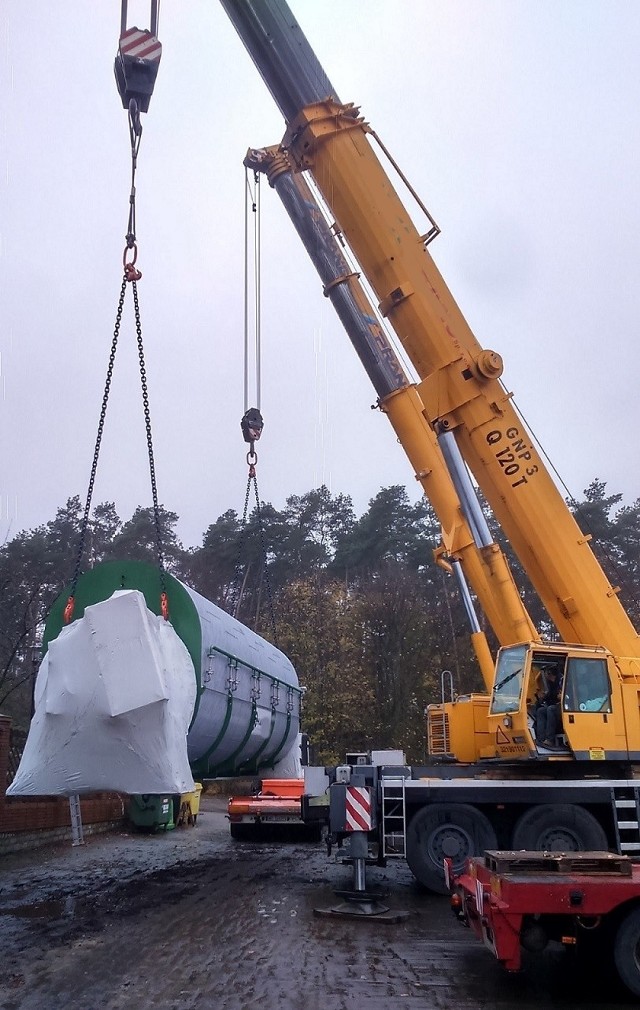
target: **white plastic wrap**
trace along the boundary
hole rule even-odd
[[[196,677],[188,650],[169,623],[147,610],[143,594],[135,589],[114,592],[109,599],[86,608],[84,616],[66,628],[51,642],[38,674],[35,691],[35,709],[23,756],[7,795],[69,795],[100,791],[114,791],[132,794],[186,793],[195,789],[187,756],[186,738],[196,699]]]
[[[297,779],[303,778],[303,769],[301,755],[301,734],[298,734],[292,746],[275,765],[271,771],[264,773],[264,777],[268,778]]]

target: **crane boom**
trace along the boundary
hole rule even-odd
[[[249,151],[244,164],[256,171],[264,172],[279,196],[324,284],[324,293],[332,302],[376,390],[380,407],[387,415],[441,524],[443,541],[442,550],[436,552],[438,560],[459,561],[501,645],[539,637],[518,591],[503,552],[490,536],[479,546],[461,508],[461,504],[435,435],[425,418],[423,405],[414,385],[409,380],[370,303],[357,275],[351,269],[315,198],[302,173],[292,173],[288,157],[279,147]],[[484,637],[471,616],[472,639],[487,689],[492,690],[493,668]]]
[[[398,173],[430,222],[426,234],[420,235],[370,141],[376,140],[397,172],[398,167],[355,106],[342,103],[284,0],[221,0],[287,122],[283,141],[272,151],[274,168],[266,171],[291,217],[378,392],[380,407],[386,412],[443,526],[443,557],[464,571],[503,643],[488,679],[489,694],[460,697],[427,708],[428,761],[398,787],[381,757],[336,768],[328,792],[303,797],[304,819],[317,820],[324,803],[331,839],[349,836],[344,815],[349,781],[364,783],[381,823],[367,834],[384,853],[389,838],[395,851],[398,830],[411,872],[428,888],[442,891],[442,852],[450,853],[454,871],[462,872],[466,856],[496,847],[498,837],[513,850],[576,850],[613,848],[635,854],[640,852],[640,792],[636,783],[640,758],[640,652],[638,635],[559,493],[502,381],[502,357],[478,343],[426,248],[438,229],[407,180]],[[471,471],[563,639],[540,640],[509,577],[501,584],[500,553],[478,504]],[[420,380],[413,385],[383,357],[388,351],[353,269],[340,260],[336,237],[347,245],[378,300],[378,310],[402,344]],[[323,235],[318,207],[303,179],[311,175],[333,220]],[[474,608],[461,578],[462,597],[473,625]]]
[[[634,677],[640,673],[640,642],[628,616],[555,485],[500,379],[502,372],[501,356],[480,346],[448,288],[370,142],[371,130],[355,106],[341,102],[284,0],[221,0],[287,122],[283,144],[296,168],[310,172],[378,298],[380,310],[391,322],[421,380],[418,387],[426,418],[436,432],[453,432],[457,445],[564,641],[604,646],[614,654],[622,673]]]

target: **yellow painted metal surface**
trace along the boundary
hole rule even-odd
[[[459,561],[467,581],[473,590],[501,646],[539,637],[526,610],[503,553],[497,544],[479,551],[461,510],[459,501],[434,431],[425,416],[424,405],[415,386],[407,381],[391,347],[387,351],[396,361],[399,379],[398,387],[380,402],[380,409],[387,415],[423,489],[441,523],[442,545],[436,552],[438,562],[450,571],[450,560]],[[345,284],[362,319],[368,320],[372,341],[380,347],[387,347],[387,338],[381,329],[374,310],[360,282],[358,273],[345,273],[325,288],[325,295],[334,284]],[[248,151],[245,163],[254,170],[265,173],[271,185],[275,185],[282,174],[291,172],[290,159],[280,146]],[[494,664],[483,635],[471,637],[487,691],[491,690]],[[298,182],[299,190],[302,194],[305,184]],[[308,191],[308,201],[313,201],[313,195]]]
[[[291,123],[284,140],[297,167],[309,169],[421,379],[418,389],[428,423],[454,432],[463,455],[564,641],[605,646],[614,654],[620,675],[640,681],[640,644],[636,632],[545,467],[499,378],[500,357],[481,348],[447,287],[368,140],[366,126],[353,108],[328,101],[309,106]]]
[[[538,634],[519,595],[505,557],[498,545],[479,551],[461,511],[459,501],[432,428],[424,417],[423,406],[415,386],[408,386],[386,398],[383,407],[441,524],[443,541],[447,554],[460,560],[466,577],[473,589],[500,643],[504,645],[538,638]],[[492,677],[487,680],[486,669],[480,663],[487,690],[491,690]]]
[[[454,755],[460,762],[473,763],[490,750],[493,757],[491,738],[487,725],[487,717],[489,701],[488,695],[472,694],[453,702],[448,702],[442,705],[430,705],[427,710],[428,732],[428,740],[443,738],[446,745],[442,750],[430,750],[431,757],[445,754]],[[441,725],[446,725],[446,735],[439,732]]]

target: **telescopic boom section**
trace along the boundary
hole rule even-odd
[[[638,636],[605,575],[564,502],[501,382],[501,356],[480,346],[447,287],[368,139],[369,128],[352,104],[343,106],[284,0],[220,0],[288,123],[283,145],[298,170],[309,170],[378,298],[380,311],[389,318],[421,380],[418,390],[428,422],[437,433],[454,431],[457,445],[562,637],[568,642],[605,646],[616,656],[622,673],[640,674]]]
[[[423,405],[414,385],[410,382],[370,303],[357,274],[353,272],[302,173],[292,173],[288,157],[279,147],[250,150],[245,159],[245,166],[266,174],[271,186],[276,190],[324,285],[324,293],[332,303],[376,391],[381,409],[388,417],[427,497],[431,503],[442,527],[442,548],[436,551],[437,558],[447,566],[458,560],[501,646],[539,638],[522,601],[502,551],[489,537],[480,546],[465,519],[460,501],[436,438],[423,413]],[[472,640],[487,689],[492,690],[493,665],[485,638],[476,623],[471,620]]]
[[[278,0],[221,0],[221,4],[233,24],[287,123],[291,121],[302,108],[331,96],[338,101],[336,92],[287,4]]]

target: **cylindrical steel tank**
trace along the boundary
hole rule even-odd
[[[282,652],[186,585],[167,573],[166,580],[170,622],[191,656],[197,687],[197,696],[187,741],[189,759],[194,775],[202,777],[257,772],[260,768],[271,767],[291,749],[299,731],[301,689],[293,665]],[[157,568],[144,562],[130,561],[103,562],[79,577],[75,595],[74,620],[83,616],[85,607],[107,599],[119,589],[138,589],[144,596],[148,610],[160,614],[160,576]],[[54,603],[45,627],[44,648],[59,634],[63,626],[63,612],[68,595],[66,591]]]

